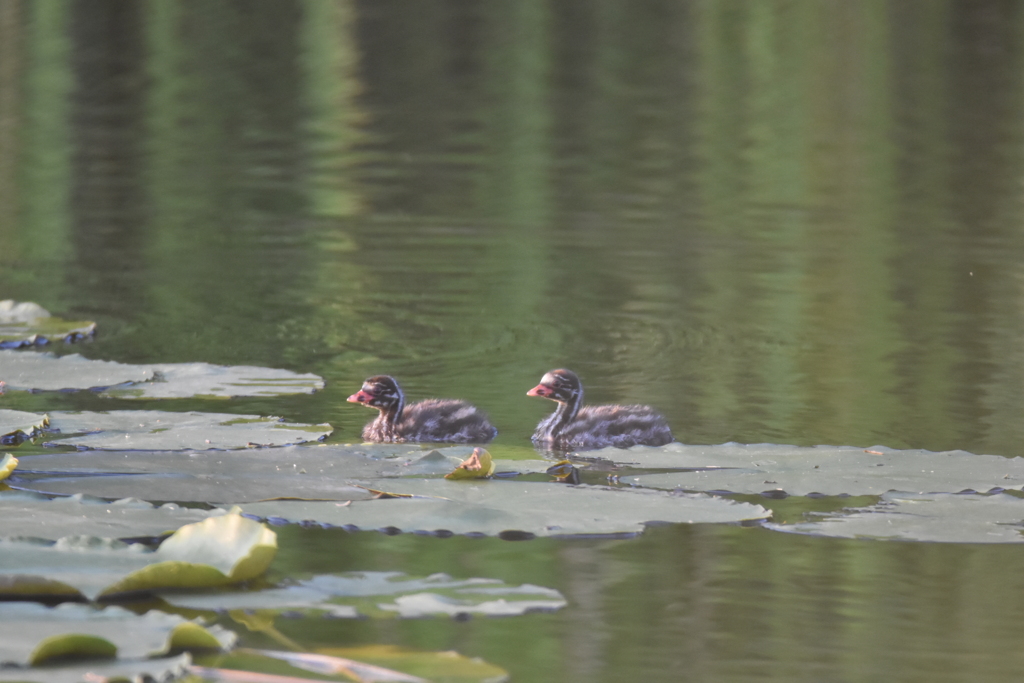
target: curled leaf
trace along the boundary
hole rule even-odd
[[[228,514],[208,519],[181,527],[165,541],[154,554],[157,562],[129,574],[103,591],[102,596],[152,590],[159,588],[196,588],[224,586],[252,579],[264,573],[276,554],[276,534],[263,524],[246,518],[234,511]]]
[[[5,453],[0,460],[0,482],[10,476],[11,472],[18,466],[18,460],[9,453]]]
[[[493,474],[495,467],[492,457],[488,451],[478,447],[473,449],[473,453],[454,470],[445,476],[446,479],[458,480],[473,479],[485,479],[489,477]]]

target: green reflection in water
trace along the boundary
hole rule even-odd
[[[495,452],[528,452],[527,437],[548,406],[523,396],[545,370],[563,364],[581,372],[593,401],[649,402],[662,409],[683,441],[881,444],[1019,455],[1024,437],[1021,202],[1022,16],[1014,4],[933,0],[853,3],[729,2],[324,2],[185,3],[17,3],[20,19],[4,13],[2,55],[20,50],[20,77],[1,76],[4,154],[0,216],[0,296],[35,301],[65,317],[98,319],[101,333],[82,353],[122,361],[199,361],[269,365],[325,375],[329,388],[316,396],[234,401],[216,408],[335,423],[340,441],[351,440],[370,415],[344,400],[369,373],[394,372],[413,398],[459,395],[487,409],[501,430]],[[564,612],[496,622],[286,623],[300,642],[334,644],[343,639],[456,648],[506,667],[519,679],[863,680],[895,671],[930,680],[1007,679],[1022,667],[1014,652],[1018,549],[800,539],[751,529],[660,529],[637,541],[515,544],[282,530],[281,573],[380,568],[486,576],[557,587],[572,601]],[[4,395],[5,406],[36,410],[138,408],[84,396]],[[772,502],[779,515],[798,515],[822,503]],[[179,409],[211,409],[205,401],[182,401]],[[19,145],[14,169],[7,152],[8,139]]]

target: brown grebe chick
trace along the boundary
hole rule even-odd
[[[553,414],[540,422],[532,438],[535,445],[560,450],[588,450],[611,446],[625,448],[637,445],[661,446],[674,440],[664,417],[647,405],[611,405],[583,406],[583,387],[577,375],[570,370],[556,369],[545,374],[538,385],[529,391],[526,395],[546,398],[559,404]]]
[[[349,402],[359,403],[378,410],[380,414],[362,429],[362,437],[365,441],[386,443],[421,442],[486,443],[496,436],[497,430],[489,421],[486,415],[474,406],[463,401],[451,399],[429,399],[406,405],[403,392],[394,377],[380,375],[367,378],[359,391],[348,398]]]

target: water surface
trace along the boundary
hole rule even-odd
[[[582,375],[590,400],[653,403],[685,443],[761,442],[957,449],[1012,456],[1022,454],[1024,274],[1021,11],[1015,3],[894,0],[890,2],[360,2],[309,0],[226,3],[77,1],[4,4],[0,32],[0,297],[36,301],[57,314],[100,323],[95,342],[63,351],[128,362],[200,361],[281,367],[324,375],[328,389],[312,397],[241,400],[215,408],[334,424],[336,441],[355,440],[368,412],[344,401],[367,375],[398,375],[411,398],[458,395],[485,407],[500,429],[495,454],[529,455],[528,435],[549,406],[524,394],[547,369],[566,365]],[[906,680],[1016,680],[1020,674],[1020,548],[804,539],[756,528],[662,528],[634,541],[528,542],[390,537],[283,528],[279,573],[373,569],[493,577],[560,588],[571,604],[559,613],[496,621],[368,623],[294,621],[292,637],[309,647],[383,641],[479,656],[508,669],[516,680]],[[85,396],[6,396],[10,407],[212,409],[202,401],[128,406]],[[795,517],[818,503],[790,500],[778,513]]]

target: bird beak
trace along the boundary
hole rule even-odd
[[[553,393],[549,388],[542,384],[538,384],[537,386],[527,392],[527,396],[550,398]]]
[[[369,401],[371,396],[362,390],[348,397],[347,400],[348,402],[359,403],[365,403]]]

